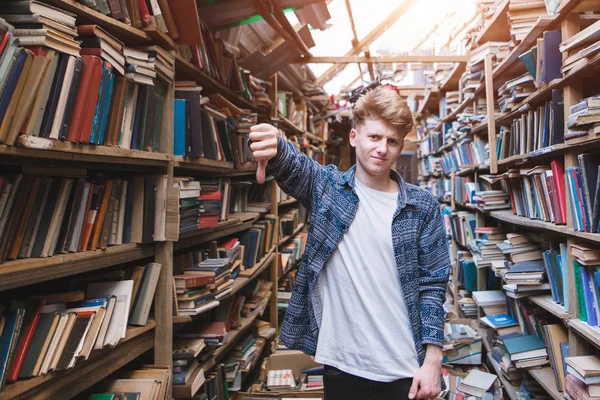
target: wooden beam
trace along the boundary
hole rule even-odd
[[[280,17],[278,11],[284,13],[279,9],[271,4],[269,0],[264,1],[262,0],[252,0],[257,10],[258,9],[260,14],[269,25],[276,32],[299,49],[301,54],[310,54],[306,46],[298,36],[296,32],[292,35],[286,27],[281,25]],[[287,25],[293,30],[288,21]]]
[[[356,43],[353,42],[353,47],[355,47],[358,42],[359,42],[355,25],[352,11],[351,7],[350,0],[345,0],[346,7],[348,14],[354,41],[356,41]]]
[[[364,63],[372,63],[384,64],[403,63],[414,62],[427,63],[429,64],[439,62],[467,62],[470,58],[467,56],[453,55],[439,55],[435,56],[423,55],[405,55],[401,56],[377,56],[373,57],[355,56],[335,56],[313,57],[306,57],[301,60],[300,63],[324,63],[341,64]]]
[[[374,81],[375,79],[374,71],[372,63],[368,63],[367,66],[369,74],[371,81]],[[369,50],[367,48],[364,53],[366,58],[371,58],[371,54]]]
[[[395,9],[379,24],[348,52],[347,51],[346,56],[353,56],[358,54],[363,51],[363,49],[369,46],[377,39],[394,23],[417,1],[415,0],[405,0]],[[336,75],[339,70],[339,65],[335,65],[330,68],[327,71],[317,78],[316,83],[317,85],[321,86],[332,79]]]

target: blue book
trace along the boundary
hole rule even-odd
[[[593,281],[591,275],[590,269],[583,265],[580,269],[582,280],[582,287],[588,319],[587,323],[591,326],[598,326],[597,309],[597,305],[594,299]]]
[[[148,103],[149,89],[148,85],[139,85],[138,92],[138,97],[136,105],[134,124],[132,133],[131,148],[132,149],[140,150],[142,145],[140,138],[144,124],[144,117]]]
[[[580,190],[578,191],[578,195],[580,203],[578,204],[583,204],[582,224],[585,232],[591,232],[591,226],[588,217],[590,214],[588,207],[586,190],[584,189],[582,175],[580,167],[576,168],[577,173],[576,177],[578,186]]]
[[[104,144],[105,133],[110,107],[110,103],[112,96],[114,82],[115,76],[114,71],[111,67],[108,74],[108,84],[107,89],[104,95],[104,105],[103,105],[97,141],[97,144]]]
[[[477,269],[475,263],[471,260],[461,260],[461,264],[463,268],[464,274],[464,281],[465,289],[469,291],[477,291]]]
[[[25,308],[16,308],[16,309],[8,311],[2,333],[0,337],[0,391],[1,393],[6,377],[8,368],[11,363],[11,358],[14,352],[25,312]]]
[[[110,296],[104,296],[97,298],[84,300],[67,304],[67,308],[77,308],[98,307],[96,306],[106,307],[108,303],[109,297]]]
[[[561,271],[563,275],[563,281],[562,279],[563,289],[563,305],[565,310],[569,310],[569,295],[568,297],[569,289],[568,291],[569,284],[569,270],[567,266],[568,264],[568,260],[567,243],[559,243],[560,251],[560,257]]]
[[[111,68],[107,62],[103,62],[101,82],[99,92],[98,98],[94,115],[94,120],[90,137],[90,143],[96,144],[98,143],[99,129],[101,124],[102,108],[104,104],[104,94],[108,88],[109,73]]]
[[[7,81],[3,91],[0,97],[0,123],[3,119],[5,114],[19,79],[23,70],[28,53],[23,49],[17,49],[18,54],[17,55],[11,70]]]
[[[186,122],[187,122],[186,115],[186,109],[187,101],[183,99],[175,99],[174,104],[174,156],[185,156]]]
[[[567,342],[561,342],[560,345],[560,349],[563,367],[563,370],[566,378],[567,373],[567,369],[566,358],[570,356],[569,351],[569,343]]]
[[[545,116],[543,132],[542,144],[542,148],[546,148],[549,144],[549,140],[550,120],[550,103],[546,103],[545,106]]]
[[[551,265],[555,281],[555,285],[557,289],[558,299],[559,299],[558,304],[564,305],[565,292],[563,292],[564,285],[563,284],[562,258],[558,251],[552,250]]]
[[[580,201],[576,185],[577,167],[567,167],[568,179],[568,183],[571,196],[571,210],[572,210],[576,228],[576,230],[583,231],[583,227],[581,215],[581,211],[579,207]]]
[[[499,315],[487,316],[487,317],[490,322],[496,327],[501,327],[508,326],[517,325],[518,323],[515,319],[510,316],[506,314],[497,314]]]
[[[519,59],[525,66],[530,75],[535,79],[536,77],[536,64],[537,46],[534,46],[527,52],[520,55]]]
[[[558,289],[556,284],[556,280],[552,268],[552,250],[547,250],[542,253],[543,257],[544,266],[549,279],[552,297],[555,302],[559,303],[560,301],[558,294]]]

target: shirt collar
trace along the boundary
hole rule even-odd
[[[414,205],[418,205],[418,201],[410,196],[409,195],[410,190],[408,186],[400,174],[396,170],[392,169],[390,172],[390,177],[397,182],[399,186],[398,201],[398,205],[399,209],[404,208],[406,204]],[[346,172],[342,174],[341,180],[341,184],[349,186],[354,192],[355,188],[355,177],[356,165],[354,165]]]

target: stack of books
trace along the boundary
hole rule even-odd
[[[104,61],[110,64],[121,76],[125,76],[125,63],[124,47],[123,43],[97,25],[78,25],[77,30],[79,35],[78,39],[81,43],[82,49],[80,53],[84,55],[100,57]]]
[[[500,107],[500,111],[503,112],[511,111],[516,105],[536,91],[535,80],[529,73],[523,75],[505,82],[498,90],[498,102]]]
[[[548,364],[548,354],[546,345],[542,339],[536,335],[527,335],[523,336],[510,338],[504,340],[504,345],[512,361],[517,369],[526,368]]]
[[[199,228],[200,206],[201,182],[191,177],[174,177],[173,187],[178,188],[179,198],[179,232],[182,233],[198,230]]]
[[[581,99],[577,104],[570,107],[567,123],[567,132],[565,135],[565,139],[572,139],[590,134],[594,135],[600,132],[600,97],[596,96]]]
[[[44,47],[75,57],[79,57],[80,43],[74,39],[77,35],[76,24],[76,15],[66,11],[38,1],[24,2],[6,2],[0,11],[0,15],[8,24],[12,24],[14,29],[10,29],[10,43],[17,39],[20,45],[30,47],[37,51]]]
[[[588,64],[598,53],[600,49],[600,45],[597,40],[597,33],[600,29],[600,23],[596,22],[578,32],[572,36],[560,43],[559,49],[565,57],[561,71],[567,74],[572,70],[576,70]]]
[[[216,283],[214,277],[208,276],[197,276],[190,274],[182,274],[173,276],[175,284],[175,290],[177,298],[177,305],[178,315],[196,315],[218,306],[219,302],[215,300],[215,296],[210,287]]]
[[[218,225],[223,205],[221,189],[221,183],[220,179],[216,178],[214,179],[202,179],[201,182],[200,207],[200,216],[198,222],[198,229],[206,228]]]
[[[0,205],[0,262],[22,258],[50,257],[54,255],[108,248],[106,246],[127,243],[146,243],[165,240],[166,196],[166,176],[133,177],[122,179],[112,179],[104,177],[84,177],[67,178],[39,175],[5,174],[0,177],[0,189],[4,194],[4,200]]]
[[[175,58],[173,54],[159,46],[155,45],[150,46],[144,46],[139,49],[149,53],[150,58],[154,60],[143,61],[134,57],[128,57],[126,53],[126,62],[144,67],[155,70],[157,75],[161,77],[166,81],[175,81]]]
[[[297,386],[292,369],[288,369],[286,370],[269,370],[266,384],[269,390],[276,391],[287,391],[294,390]]]
[[[129,82],[148,85],[153,85],[154,78],[156,78],[155,61],[157,58],[157,53],[132,48],[124,46],[123,49],[123,54],[125,58],[125,76]]]
[[[529,32],[536,24],[539,17],[546,17],[548,14],[544,0],[533,1],[529,0],[510,0],[509,5],[508,19],[510,28],[511,38],[517,43],[523,40]]]
[[[497,380],[497,376],[492,374],[486,373],[476,369],[472,369],[462,382],[458,385],[457,390],[465,394],[479,397],[483,397],[484,394],[489,391],[493,391],[493,386],[496,380]]]
[[[263,279],[257,279],[242,289],[241,293],[245,295],[245,300],[240,314],[244,317],[250,317],[255,315],[262,316],[270,300],[272,292],[273,284],[272,282],[261,280]]]
[[[505,209],[511,209],[510,205],[508,201],[508,194],[501,190],[488,190],[484,191],[476,191],[473,197],[474,202],[484,211],[496,210]]]
[[[566,370],[567,374],[566,379],[565,391],[571,399],[581,399],[590,400],[600,397],[600,358],[597,356],[580,356],[576,357],[566,357]]]
[[[0,382],[10,382],[44,375],[51,371],[65,370],[73,368],[79,360],[87,360],[93,351],[115,346],[126,337],[128,324],[142,326],[147,324],[162,264],[151,263],[125,271],[121,269],[86,277],[87,287],[86,291],[32,295],[29,302],[13,301],[5,307],[0,307],[0,320],[4,322],[0,339],[0,359],[4,360],[4,367],[0,372]]]

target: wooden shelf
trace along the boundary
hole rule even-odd
[[[168,50],[177,50],[177,44],[169,37],[163,33],[158,34],[155,27],[148,27],[146,31],[136,28],[110,17],[72,0],[48,0],[48,3],[77,15],[78,23],[93,23],[99,25],[110,33],[114,35],[128,45],[148,45],[156,43]]]
[[[154,256],[154,248],[153,244],[139,245],[131,243],[122,245],[109,247],[105,250],[99,250],[65,254],[61,254],[46,258],[33,258],[10,261],[0,265],[0,291],[51,280],[90,271]]]
[[[424,99],[421,111],[428,110],[435,111],[439,110],[440,90],[436,89],[429,90]],[[464,65],[464,63],[459,63]],[[453,71],[457,68],[455,67]]]
[[[324,143],[324,140],[320,137],[308,131],[305,131],[306,136],[309,140],[314,141],[320,143]]]
[[[475,97],[470,97],[463,101],[455,111],[445,117],[440,125],[443,126],[443,123],[448,123],[453,121],[456,120],[457,116],[470,104],[472,104],[475,99]]]
[[[543,308],[554,315],[561,319],[568,319],[569,315],[567,311],[565,311],[563,307],[553,301],[552,297],[548,295],[540,295],[536,296],[532,296],[527,298],[535,304]]]
[[[569,319],[567,323],[567,327],[571,328],[590,342],[597,347],[600,348],[600,330],[591,327],[585,322],[584,322],[579,319]]]
[[[298,226],[291,235],[287,236],[284,237],[279,240],[278,245],[280,246],[284,244],[298,233],[299,233],[304,226],[304,223],[302,223],[298,225]]]
[[[483,133],[487,134],[488,127],[488,123],[487,122],[483,122],[471,130],[470,134],[474,135],[485,134]]]
[[[93,351],[89,360],[78,361],[75,367],[67,370],[54,371],[42,376],[5,385],[3,394],[0,399],[13,399],[42,400],[72,398],[87,389],[147,351],[154,347],[154,335],[153,331],[156,326],[156,322],[150,319],[145,327],[128,326],[127,335],[115,348],[108,348]]]
[[[280,112],[278,112],[278,117],[275,119],[271,119],[274,121],[283,125],[283,129],[290,133],[300,136],[304,136],[305,135],[305,131],[299,128],[295,125],[287,118]]]
[[[16,146],[0,145],[0,158],[3,162],[11,156],[15,158],[44,159],[60,161],[67,161],[111,164],[118,168],[122,168],[122,164],[141,166],[151,166],[166,167],[170,161],[170,157],[167,153],[150,152],[97,145],[83,144],[26,136],[19,136]]]
[[[235,295],[240,290],[261,274],[270,264],[275,259],[275,247],[273,247],[251,270],[251,276],[239,276],[234,279],[231,293],[220,301],[230,298]],[[173,324],[183,324],[191,322],[205,313],[203,313],[196,315],[183,315],[173,316]]]
[[[183,78],[190,78],[202,86],[207,93],[219,93],[237,106],[257,113],[259,110],[258,106],[244,98],[213,78],[204,71],[198,68],[181,57],[181,56],[177,54],[175,55],[176,67],[176,79],[179,80]]]
[[[466,63],[460,62],[456,63],[453,69],[450,74],[442,84],[440,88],[441,92],[456,90],[458,89],[459,82],[462,75],[466,69]]]
[[[298,200],[293,198],[289,198],[291,199],[285,200],[278,202],[278,205],[279,207],[288,205],[295,204],[299,201]]]
[[[179,240],[173,243],[174,250],[178,250],[210,241],[214,240],[252,228],[253,221],[243,222],[236,219],[229,219],[231,220],[221,222],[217,226],[203,229],[189,233],[181,234]]]
[[[556,379],[553,371],[551,367],[546,366],[538,369],[528,369],[529,374],[540,384],[553,399],[558,400],[564,400],[564,396],[563,393],[559,392],[556,383]]]
[[[507,0],[498,5],[494,14],[482,31],[475,37],[474,43],[480,44],[480,45],[490,41],[501,42],[505,42],[510,40],[510,33],[508,27],[509,26],[507,16],[509,1]]]
[[[202,158],[194,158],[187,156],[186,157],[180,156],[173,156],[174,163],[173,164],[174,168],[199,172],[209,172],[207,173],[220,172],[225,173],[234,172],[233,163],[213,160]]]

